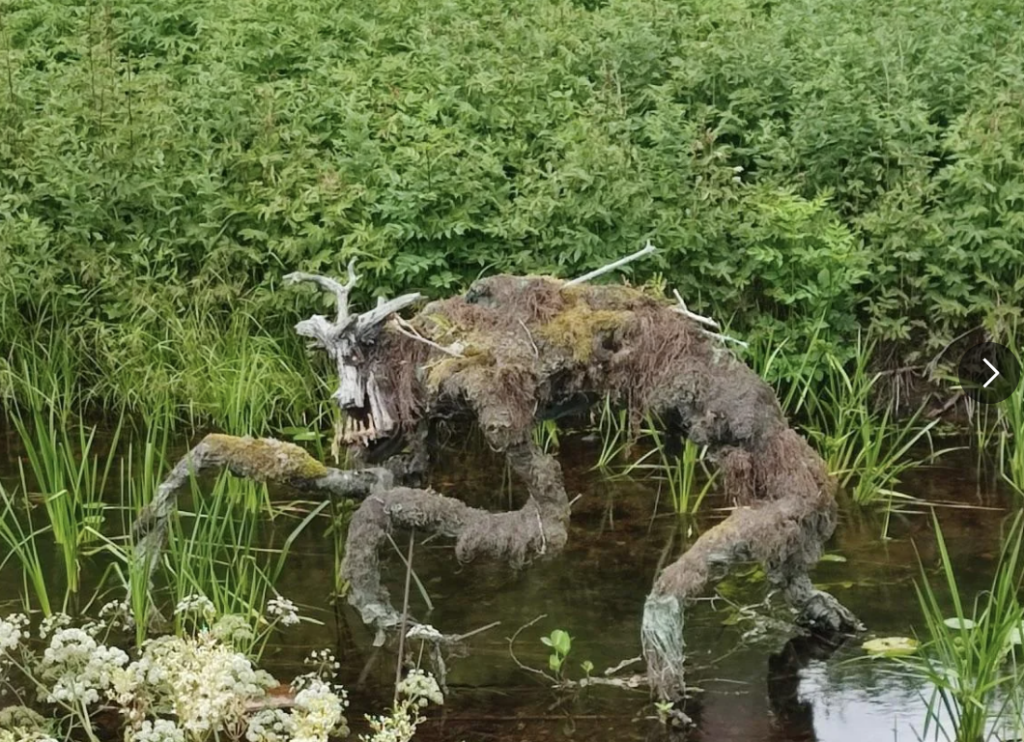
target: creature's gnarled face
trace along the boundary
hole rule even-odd
[[[374,340],[382,325],[391,315],[421,299],[420,294],[409,294],[387,301],[381,300],[375,308],[362,314],[350,314],[347,305],[349,292],[357,280],[353,263],[349,263],[347,284],[341,284],[333,279],[302,273],[292,273],[285,277],[286,283],[312,282],[336,295],[337,317],[333,322],[318,314],[295,325],[297,333],[312,340],[312,347],[324,349],[335,362],[339,379],[339,387],[332,396],[346,415],[340,438],[344,444],[367,445],[394,432],[397,423],[389,412],[387,403],[372,370],[366,364],[363,350]]]
[[[340,434],[340,442],[349,445],[367,445],[377,439],[389,436],[394,431],[395,422],[389,411],[387,402],[382,394],[374,373],[367,367],[357,338],[351,338],[342,341],[336,348],[335,357],[339,379],[339,386],[332,396],[346,416]]]

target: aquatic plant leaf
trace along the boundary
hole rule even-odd
[[[975,628],[977,624],[973,620],[959,617],[951,617],[944,620],[943,623],[946,627],[953,629],[958,629],[971,630]]]
[[[862,648],[871,655],[892,657],[914,654],[917,650],[919,646],[919,642],[913,638],[905,637],[884,637],[866,641],[862,644]]]
[[[839,554],[824,554],[819,560],[819,562],[828,562],[843,563],[847,562],[847,558]]]
[[[568,654],[571,648],[571,639],[568,633],[561,629],[557,629],[551,632],[550,639],[544,643],[553,648],[555,652],[564,657]]]
[[[738,611],[732,611],[729,616],[722,620],[721,625],[724,626],[731,626],[739,624],[743,617]]]

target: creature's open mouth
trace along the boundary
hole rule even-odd
[[[373,417],[369,408],[350,408],[343,410],[345,415],[340,434],[340,442],[349,445],[354,444],[367,445],[389,431],[378,431],[373,421]]]

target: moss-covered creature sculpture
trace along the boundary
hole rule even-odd
[[[798,624],[826,633],[856,629],[856,618],[827,593],[814,589],[808,577],[837,521],[833,485],[819,456],[790,428],[772,390],[684,309],[633,288],[562,281],[547,277],[492,276],[475,282],[464,295],[428,304],[407,321],[395,313],[419,299],[416,295],[401,297],[362,315],[349,315],[346,298],[356,278],[350,266],[348,283],[295,273],[292,281],[311,280],[337,295],[337,320],[316,316],[297,325],[297,330],[329,353],[337,364],[340,386],[335,396],[347,415],[341,439],[381,467],[345,472],[319,466],[277,442],[227,444],[223,437],[209,437],[179,467],[178,478],[198,463],[227,466],[237,473],[286,480],[298,486],[365,498],[352,519],[342,570],[350,585],[348,599],[381,640],[402,622],[380,580],[378,551],[392,529],[407,527],[452,538],[460,561],[488,555],[519,568],[533,559],[555,557],[565,544],[570,513],[558,461],[532,444],[531,426],[553,407],[609,395],[629,409],[636,424],[648,413],[677,422],[687,437],[713,451],[736,509],[657,576],[644,606],[642,644],[652,688],[663,698],[677,698],[683,691],[683,606],[739,562],[761,562],[770,582],[795,609]],[[492,514],[435,492],[395,484],[426,467],[429,422],[469,411],[492,446],[502,452],[530,495],[519,511]],[[173,473],[140,526],[159,537],[175,487]],[[412,455],[387,456],[405,446]]]

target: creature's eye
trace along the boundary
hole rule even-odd
[[[491,295],[490,289],[488,287],[475,284],[470,286],[465,295],[465,302],[468,304],[476,304],[481,302],[481,300],[489,298]]]

